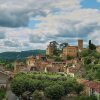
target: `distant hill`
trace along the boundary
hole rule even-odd
[[[16,52],[6,52],[0,53],[0,59],[5,60],[15,60],[19,59],[22,60],[26,57],[34,55],[33,56],[39,55],[37,54],[45,55],[45,52],[47,51],[43,50],[28,50],[30,51],[26,51]]]

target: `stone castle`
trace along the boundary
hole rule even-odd
[[[64,48],[63,49],[62,56],[66,56],[77,57],[79,51],[80,53],[83,49],[83,40],[78,40],[78,45],[76,46],[71,46],[69,45]],[[49,44],[46,50],[46,55],[53,55],[54,54],[54,50],[53,46],[52,46]]]

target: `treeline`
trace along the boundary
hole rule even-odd
[[[26,58],[24,57],[33,56],[31,55],[35,56],[39,54],[44,55],[45,55],[45,50],[29,50],[29,51],[15,52],[6,52],[0,53],[0,59],[5,60],[13,61],[18,60],[22,60]]]
[[[61,97],[69,95],[67,94],[72,94],[79,95],[83,90],[83,85],[78,83],[77,82],[74,78],[69,77],[65,77],[63,74],[59,75],[60,74],[46,73],[33,73],[29,74],[31,73],[25,74],[26,73],[21,73],[14,77],[14,78],[11,83],[11,87],[13,92],[19,97],[23,98],[25,99],[23,100],[28,100],[24,98],[31,97],[34,98],[31,100],[38,100],[37,98],[44,98],[42,97],[49,98],[51,100],[60,100],[61,98]],[[28,95],[27,94],[27,93],[31,95],[30,96]],[[42,99],[38,99],[40,100]]]
[[[100,81],[100,53],[96,52],[96,50],[91,50],[87,49],[82,52],[83,66],[85,69],[85,73],[84,78],[91,80],[95,80]]]

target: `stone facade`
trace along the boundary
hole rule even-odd
[[[63,55],[66,56],[77,57],[77,53],[78,49],[76,46],[68,46],[64,48],[63,51]]]
[[[100,46],[97,46],[96,49],[97,52],[100,53]]]
[[[68,46],[63,49],[63,54],[61,55],[66,56],[77,57],[79,51],[80,53],[83,49],[83,40],[78,40],[78,46]]]
[[[83,40],[78,40],[78,50],[81,51],[83,50]]]
[[[23,69],[26,67],[24,63],[19,61],[15,61],[14,64],[14,73],[18,73]]]
[[[53,46],[49,44],[46,50],[46,55],[53,55],[54,51],[54,50]]]
[[[36,60],[34,56],[29,56],[31,57],[27,57],[26,60],[27,67],[30,67],[28,68],[35,66],[35,60]]]

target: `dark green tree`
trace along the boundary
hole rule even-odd
[[[64,90],[63,86],[56,84],[57,85],[50,86],[45,89],[45,96],[51,99],[52,100],[60,100],[61,98],[64,94]]]
[[[69,44],[65,42],[60,44],[60,49],[63,50],[63,48],[67,47],[68,45]]]
[[[75,84],[74,86],[75,92],[78,94],[76,95],[81,95],[79,94],[83,91],[84,87],[82,84]]]
[[[96,47],[92,42],[91,44],[91,40],[89,40],[89,50],[95,50],[96,48]]]
[[[32,95],[33,100],[44,100],[44,92],[43,91],[35,90],[33,94]]]

